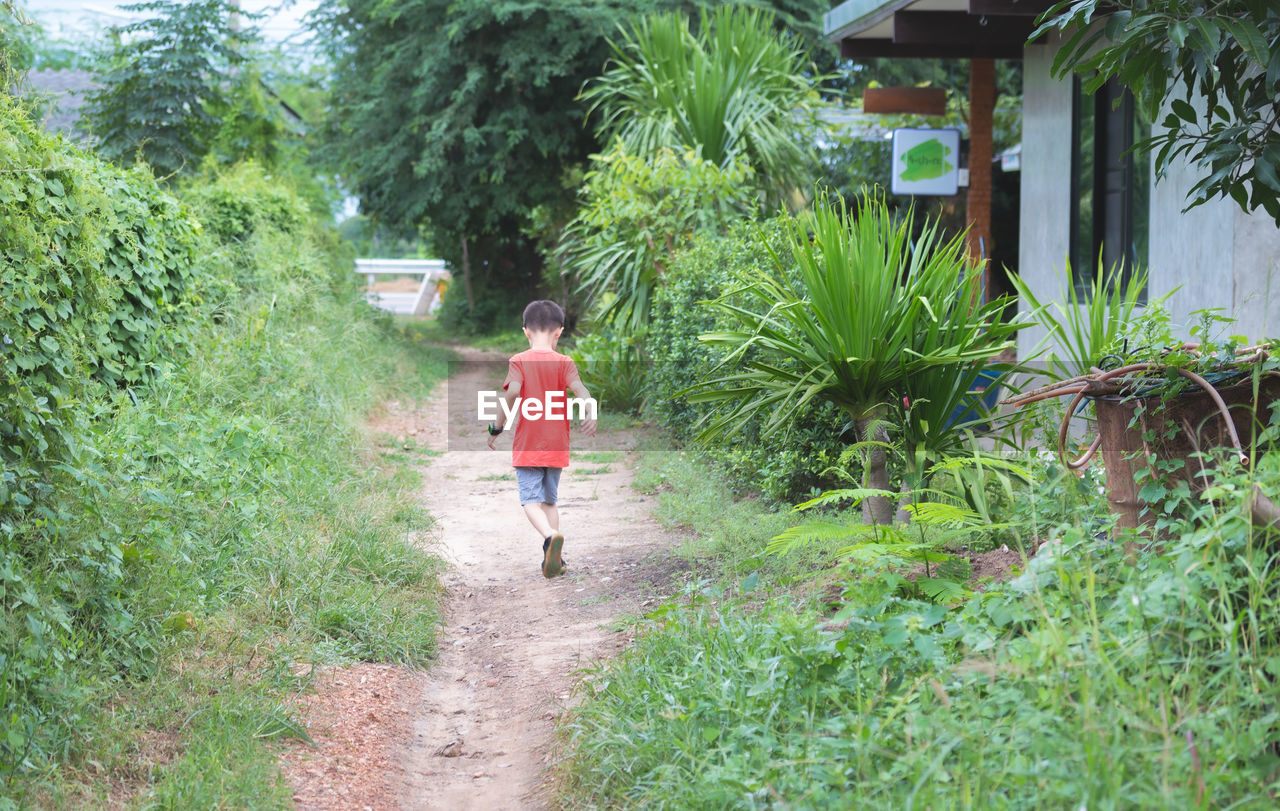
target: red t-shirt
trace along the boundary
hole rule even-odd
[[[520,382],[520,416],[516,425],[513,444],[513,467],[548,467],[563,468],[569,465],[570,424],[567,403],[569,386],[580,378],[575,363],[570,357],[551,350],[531,350],[514,355],[510,360],[508,373],[503,385],[504,392],[515,382]],[[531,399],[538,402],[543,413],[526,417],[525,401]],[[550,419],[544,410],[550,403]]]

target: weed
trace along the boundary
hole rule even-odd
[[[1242,507],[1255,484],[1270,493],[1280,484],[1280,454],[1270,453],[1249,473],[1225,474],[1199,498],[1183,494],[1184,517],[1167,539],[1131,560],[1124,546],[1088,523],[1106,509],[1095,489],[1070,474],[1035,480],[1026,499],[1015,495],[1042,528],[1066,517],[1022,574],[952,607],[903,599],[898,576],[872,568],[843,577],[843,607],[832,617],[762,582],[776,572],[754,555],[785,517],[752,502],[729,503],[692,457],[670,454],[642,459],[639,480],[661,491],[659,513],[694,530],[702,577],[639,621],[635,648],[587,673],[581,702],[561,728],[572,755],[562,773],[566,806],[755,807],[767,806],[860,807],[1110,807],[1120,802],[1141,807],[1271,807],[1280,779],[1280,718],[1273,705],[1279,675],[1276,533],[1252,528]]]
[[[306,685],[296,674],[317,665],[366,660],[422,665],[435,651],[436,561],[421,546],[430,518],[412,503],[416,475],[399,458],[379,459],[363,428],[364,416],[381,398],[416,398],[445,374],[449,353],[408,344],[361,300],[343,263],[323,251],[307,226],[284,230],[259,222],[245,239],[224,241],[208,229],[192,277],[220,296],[191,302],[188,352],[171,351],[163,367],[127,388],[87,385],[69,409],[83,428],[75,454],[62,457],[38,506],[6,513],[0,557],[0,589],[24,599],[6,602],[0,615],[0,707],[7,721],[0,749],[1,798],[42,806],[102,805],[114,785],[113,800],[168,807],[287,806],[269,742],[285,736],[306,737],[286,698]],[[237,196],[279,182],[242,173],[234,178]]]

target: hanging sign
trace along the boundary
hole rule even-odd
[[[892,141],[893,160],[892,164],[891,191],[896,194],[947,196],[957,194],[960,135],[958,130],[901,128],[893,130]]]

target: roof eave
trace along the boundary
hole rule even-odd
[[[824,15],[824,36],[829,42],[836,43],[869,29],[890,17],[896,12],[913,4],[916,0],[847,0]]]

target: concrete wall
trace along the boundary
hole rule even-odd
[[[1234,223],[1234,242],[1232,248],[1232,300],[1239,323],[1235,331],[1252,339],[1280,336],[1280,231],[1273,220],[1263,214],[1247,214],[1237,208],[1233,213]]]
[[[1150,196],[1149,297],[1154,299],[1178,287],[1167,303],[1176,331],[1186,338],[1193,323],[1192,311],[1221,307],[1240,321],[1229,332],[1259,338],[1266,334],[1280,335],[1280,229],[1264,214],[1245,215],[1230,199],[1213,200],[1183,214],[1187,191],[1198,181],[1201,171],[1184,162],[1169,169],[1164,179],[1154,183]],[[1025,48],[1019,273],[1042,301],[1060,299],[1067,283],[1065,269],[1070,237],[1071,81],[1054,79],[1049,73],[1057,42]],[[1019,334],[1019,356],[1025,359],[1045,335],[1035,326]]]
[[[1164,179],[1154,183],[1150,196],[1149,299],[1153,300],[1177,288],[1165,305],[1170,313],[1176,333],[1188,340],[1194,322],[1193,311],[1210,308],[1222,308],[1224,316],[1232,311],[1233,243],[1235,202],[1228,200],[1213,200],[1183,214],[1188,201],[1185,193],[1201,178],[1199,171],[1184,161],[1179,161],[1177,165],[1170,167]]]
[[[1052,79],[1050,70],[1056,43],[1025,48],[1021,172],[1019,274],[1032,288],[1040,301],[1055,300],[1065,291],[1070,219],[1071,83]],[[1019,336],[1019,356],[1024,359],[1046,334],[1036,326],[1021,332]]]

